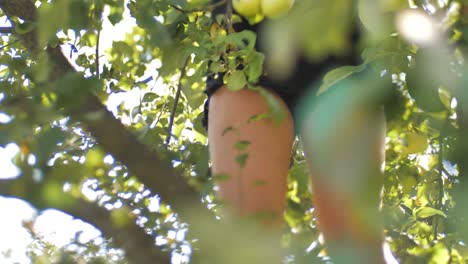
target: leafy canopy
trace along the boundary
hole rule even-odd
[[[91,244],[72,243],[85,250],[56,249],[51,245],[40,246],[44,251],[31,250],[30,258],[41,263],[42,258],[103,263],[111,262],[109,247],[123,248],[125,255],[115,252],[113,261],[145,263],[169,262],[170,256],[186,262],[192,254],[192,249],[201,244],[200,255],[212,255],[224,260],[226,252],[218,252],[212,242],[193,243],[195,237],[201,237],[214,227],[197,222],[188,208],[196,208],[198,214],[209,215],[205,207],[217,212],[217,203],[213,191],[213,179],[220,179],[222,175],[209,176],[206,132],[202,126],[205,79],[207,74],[224,73],[224,82],[234,91],[245,87],[260,90],[255,84],[266,66],[283,72],[298,53],[318,62],[330,55],[339,55],[349,51],[348,35],[353,29],[352,15],[357,15],[363,23],[363,34],[359,40],[363,48],[362,65],[331,68],[320,83],[320,94],[331,90],[338,84],[366,71],[387,84],[373,89],[383,96],[388,124],[386,145],[385,184],[383,194],[386,239],[400,263],[465,263],[467,258],[465,212],[462,208],[466,190],[467,118],[467,91],[463,88],[468,27],[467,2],[462,0],[430,1],[358,1],[361,6],[374,8],[360,8],[353,0],[297,0],[292,10],[283,19],[266,21],[266,37],[273,57],[266,57],[254,49],[258,37],[251,31],[233,32],[231,26],[242,18],[228,12],[214,16],[212,12],[219,4],[206,0],[56,0],[52,1],[0,0],[1,17],[9,19],[11,28],[2,33],[0,56],[0,147],[15,143],[20,149],[13,161],[22,173],[11,179],[1,179],[0,195],[22,198],[40,210],[56,208],[95,225],[107,239],[102,254]],[[291,250],[291,263],[308,263],[319,260],[320,247],[305,161],[301,148],[297,142],[289,175],[286,220],[289,228],[285,231],[284,242]],[[400,34],[393,21],[397,14],[409,8],[417,9],[436,21],[441,36],[437,44],[427,46],[413,43]],[[113,38],[107,27],[135,23],[120,39],[112,41],[110,46],[103,48],[104,38]],[[283,114],[276,101],[267,97],[274,120],[281,121]],[[227,249],[248,243],[248,236],[231,234],[240,243],[224,244]],[[237,264],[238,258],[262,256],[260,250],[229,257]],[[205,241],[221,241],[223,237],[207,236]],[[248,142],[239,142],[240,151],[248,149]],[[95,198],[84,195],[90,190],[95,194]]]

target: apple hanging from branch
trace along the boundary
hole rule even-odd
[[[232,1],[233,5],[233,8],[241,15],[247,18],[255,17],[257,15],[262,13],[261,10],[261,0],[234,0]]]
[[[264,16],[270,18],[275,18],[280,17],[287,13],[291,8],[295,0],[233,0],[233,7],[239,14],[243,16],[249,20],[255,17]]]

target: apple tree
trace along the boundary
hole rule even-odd
[[[362,47],[362,64],[336,68],[331,66],[321,82],[316,84],[320,93],[333,90],[336,86],[364,72],[383,85],[367,89],[378,95],[385,107],[387,127],[385,177],[382,198],[386,240],[396,258],[402,263],[465,263],[468,257],[466,211],[468,160],[468,93],[465,87],[468,35],[468,2],[464,0],[423,1],[417,0],[295,0],[260,1],[224,0],[0,0],[0,15],[6,24],[1,28],[0,71],[0,147],[14,145],[19,149],[12,161],[20,172],[17,176],[0,181],[0,196],[23,199],[39,211],[54,208],[92,225],[101,231],[102,242],[80,243],[80,232],[67,248],[56,247],[34,232],[34,220],[24,224],[34,241],[29,250],[30,261],[41,263],[171,263],[278,263],[279,252],[286,252],[285,263],[325,263],[328,259],[316,225],[313,197],[308,188],[309,180],[300,141],[296,140],[288,183],[287,209],[284,216],[287,224],[282,236],[282,251],[267,236],[249,231],[249,225],[233,229],[229,219],[220,218],[213,180],[217,175],[210,175],[206,132],[202,125],[205,96],[204,91],[207,72],[224,72],[226,81],[233,90],[253,85],[265,65],[284,71],[276,62],[293,62],[300,53],[318,63],[325,57],[349,52],[348,35],[354,28],[353,17],[357,18],[362,32],[357,40]],[[231,27],[242,19],[233,9],[244,15],[251,23],[262,22],[265,26],[274,59],[266,58],[253,48],[258,36],[250,31],[234,32]],[[274,100],[269,100],[272,117],[277,119],[282,114]],[[213,10],[222,6],[226,12],[214,14]],[[127,31],[110,33],[112,28]],[[292,6],[286,14],[280,13]]]

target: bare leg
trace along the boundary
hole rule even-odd
[[[303,136],[310,167],[313,188],[314,202],[320,230],[324,236],[325,242],[335,263],[385,263],[382,252],[383,234],[379,210],[380,193],[382,181],[381,172],[381,165],[384,159],[385,126],[382,110],[372,110],[352,109],[341,113],[337,120],[332,120],[331,125],[328,130],[321,130],[323,120],[308,120],[304,125]]]
[[[277,125],[268,118],[252,122],[247,122],[251,117],[268,111],[264,98],[256,92],[247,90],[233,92],[222,87],[210,98],[209,124],[208,133],[213,175],[228,175],[226,179],[221,178],[218,182],[220,197],[237,215],[250,216],[260,216],[263,223],[271,227],[280,227],[284,221],[282,216],[286,202],[285,197],[287,189],[287,177],[294,134],[292,117],[285,105],[284,108],[288,116],[281,124]]]

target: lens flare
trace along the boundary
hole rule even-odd
[[[425,46],[433,44],[437,41],[438,37],[438,33],[437,26],[434,20],[427,14],[421,11],[417,10],[404,10],[397,14],[396,19],[396,25],[399,32],[405,39],[416,44]]]

